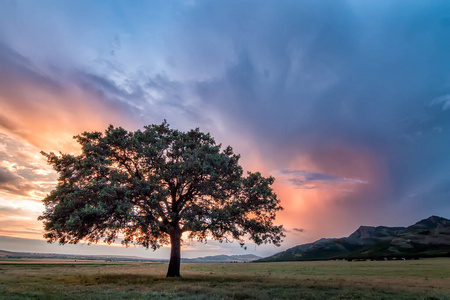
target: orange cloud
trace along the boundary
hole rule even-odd
[[[108,104],[75,87],[69,87],[58,93],[51,93],[38,86],[24,84],[20,89],[26,89],[21,98],[15,98],[11,95],[2,95],[0,99],[2,103],[2,110],[0,114],[1,125],[8,133],[21,138],[40,149],[48,151],[63,151],[72,152],[78,150],[73,136],[84,131],[102,130],[112,123],[128,123],[121,121],[123,117],[118,109],[111,108]]]
[[[371,152],[363,149],[355,149],[342,145],[333,145],[325,151],[311,155],[303,154],[293,158],[290,164],[286,166],[286,170],[308,170],[322,176],[324,180],[318,184],[311,184],[304,188],[299,188],[288,179],[294,174],[282,175],[276,171],[271,171],[276,178],[274,188],[284,208],[277,216],[278,223],[283,224],[288,231],[285,246],[292,246],[306,242],[310,242],[323,237],[336,237],[348,235],[360,225],[354,222],[353,214],[357,214],[360,203],[354,203],[359,196],[373,193],[377,190],[384,180],[383,176],[385,172],[383,161]],[[299,227],[304,229],[302,233],[292,232],[293,229]]]

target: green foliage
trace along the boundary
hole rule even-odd
[[[197,129],[186,132],[171,129],[166,122],[159,125],[146,126],[143,131],[131,132],[111,126],[103,134],[99,132],[87,132],[75,137],[82,148],[81,155],[43,153],[59,175],[58,186],[43,200],[46,208],[40,219],[45,223],[45,237],[49,242],[76,243],[83,239],[93,244],[101,240],[110,243],[121,237],[124,245],[134,244],[154,249],[169,243],[170,234],[188,232],[189,238],[204,241],[209,236],[219,241],[238,240],[243,246],[246,235],[257,244],[268,243],[280,244],[283,233],[282,226],[273,225],[276,212],[282,209],[276,195],[271,188],[274,178],[265,178],[259,173],[249,173],[244,178],[242,168],[238,163],[240,156],[235,154],[230,146],[222,150],[210,135],[201,132]]]

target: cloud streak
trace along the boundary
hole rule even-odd
[[[331,174],[314,172],[305,170],[282,170],[275,172],[281,176],[286,176],[290,178],[284,179],[291,184],[300,189],[312,189],[323,188],[330,185],[335,184],[343,183],[352,184],[363,184],[368,182],[363,180],[355,178],[346,178]]]
[[[434,99],[430,102],[430,106],[437,105],[442,105],[442,110],[444,111],[450,108],[450,94],[446,94],[448,95],[445,95],[438,97]]]

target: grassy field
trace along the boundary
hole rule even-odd
[[[182,264],[182,279],[168,279],[164,277],[168,264],[158,263],[114,263],[59,261],[0,261],[0,299],[193,299],[430,299],[450,299],[450,259],[426,259],[414,261],[374,261],[354,262],[340,261],[272,263]]]

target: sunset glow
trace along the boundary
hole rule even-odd
[[[266,256],[293,246],[322,238],[347,236],[361,225],[403,226],[433,215],[450,218],[450,80],[450,48],[449,3],[416,1],[401,2],[371,1],[362,6],[356,1],[323,2],[305,1],[270,2],[170,1],[127,2],[112,1],[1,1],[0,13],[0,249],[30,252],[37,251],[105,254],[105,246],[71,246],[65,250],[57,245],[44,245],[42,223],[37,219],[44,209],[41,200],[55,187],[58,177],[39,152],[78,153],[80,149],[73,137],[85,131],[104,131],[109,124],[135,130],[167,120],[171,127],[184,131],[198,127],[224,146],[231,144],[245,170],[275,177],[274,189],[285,209],[277,214],[277,224],[283,224],[287,235],[281,249],[269,244],[257,248],[249,242],[247,252],[236,243],[228,244],[187,242],[183,247],[185,257],[220,254],[254,254]],[[121,248],[112,253],[164,258],[168,250],[148,251]]]

